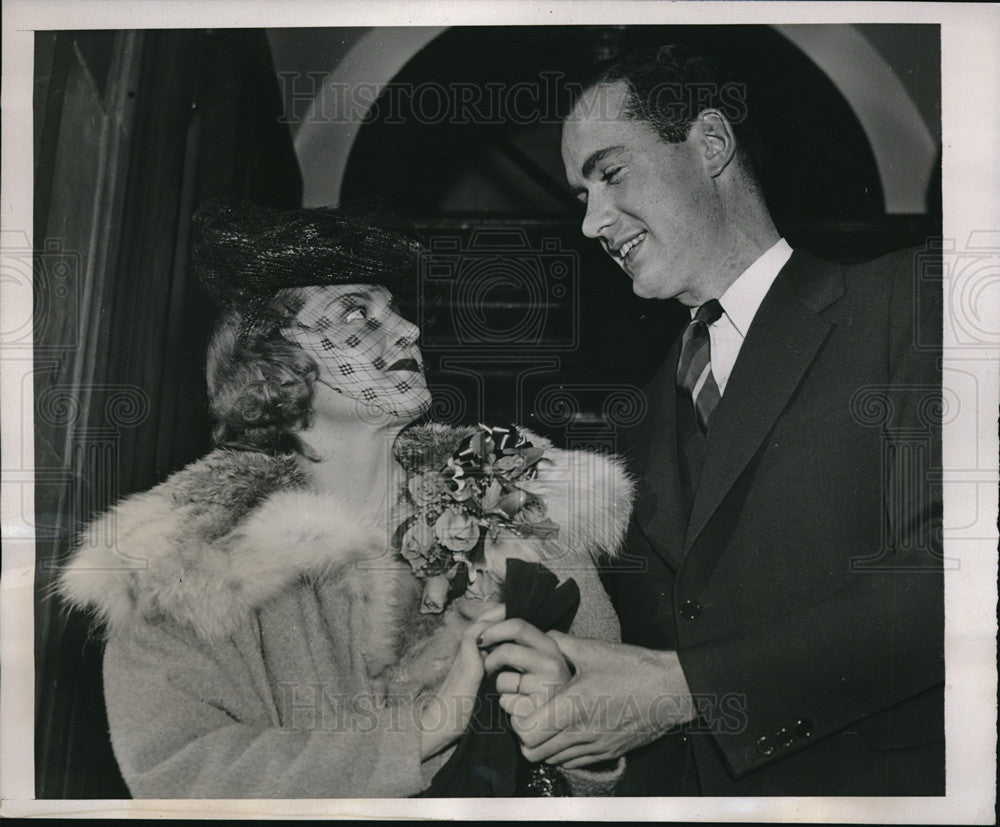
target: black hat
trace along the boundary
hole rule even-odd
[[[296,287],[345,284],[379,284],[395,292],[414,286],[421,248],[417,242],[385,227],[393,220],[387,211],[374,205],[333,208],[319,208],[280,212],[247,201],[231,199],[209,199],[200,206],[193,217],[194,233],[193,253],[197,274],[212,298],[223,307],[242,310],[246,317],[240,333],[245,335],[279,290]]]

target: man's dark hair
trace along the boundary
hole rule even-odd
[[[583,92],[599,85],[624,81],[628,86],[627,116],[648,123],[665,142],[678,143],[686,139],[692,125],[702,111],[711,108],[719,110],[733,126],[737,145],[737,158],[755,185],[760,187],[761,167],[759,138],[747,121],[749,112],[748,85],[715,60],[684,44],[670,44],[657,48],[631,51],[596,65],[583,77],[583,81],[576,89],[576,103]]]

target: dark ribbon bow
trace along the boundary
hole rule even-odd
[[[505,450],[517,448],[532,447],[531,443],[525,439],[513,425],[503,426],[488,426],[480,424],[480,427],[488,438],[492,439],[496,452],[500,453]]]
[[[492,440],[495,452],[499,454],[506,450],[533,447],[531,442],[527,440],[513,425],[503,426],[487,426],[480,423],[478,432],[469,435],[462,440],[457,450],[453,453],[452,458],[463,470],[469,471],[482,468],[484,458],[476,448],[486,439]]]

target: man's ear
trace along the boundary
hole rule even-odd
[[[706,172],[712,177],[718,176],[731,162],[736,153],[736,142],[732,127],[727,118],[715,109],[706,109],[701,112],[693,125],[699,141]]]

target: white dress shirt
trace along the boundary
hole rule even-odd
[[[738,277],[719,299],[724,312],[716,322],[709,326],[711,354],[711,368],[721,396],[725,392],[725,388],[747,333],[763,299],[780,271],[792,255],[792,250],[785,239],[781,238]],[[691,308],[692,318],[698,309]]]

